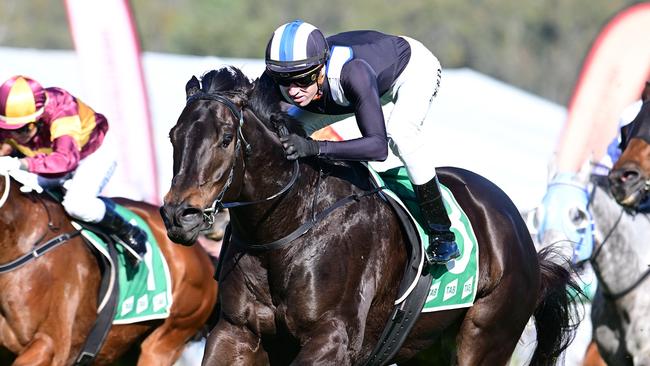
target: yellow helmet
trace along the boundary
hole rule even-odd
[[[45,90],[39,83],[32,79],[24,76],[19,75],[11,78],[4,82],[0,87],[0,128],[13,130],[18,129],[29,123],[35,122],[43,113],[46,102],[46,94]]]

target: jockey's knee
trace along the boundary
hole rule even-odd
[[[66,212],[71,216],[76,219],[87,222],[99,222],[104,216],[106,210],[103,201],[96,197],[90,197],[83,195],[73,194],[67,193],[64,198],[62,204]]]
[[[423,159],[427,160],[432,158],[434,154],[434,149],[433,151],[434,144],[430,141],[428,141],[420,136],[409,131],[401,131],[401,133],[393,133],[389,142],[390,149],[399,157],[403,160]]]

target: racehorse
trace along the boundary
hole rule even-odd
[[[227,67],[206,73],[200,81],[193,76],[186,85],[187,103],[170,133],[173,150],[173,180],[161,211],[170,238],[178,243],[192,244],[200,231],[210,226],[212,214],[221,206],[229,207],[233,235],[222,256],[219,274],[220,319],[209,336],[203,361],[204,365],[322,364],[363,365],[377,342],[392,309],[406,261],[406,247],[398,218],[379,194],[372,194],[367,171],[354,163],[336,163],[314,158],[291,163],[286,158],[278,136],[289,131],[305,136],[301,126],[283,111],[279,92],[265,75],[252,83],[238,68]],[[547,259],[548,251],[538,255],[518,210],[505,193],[482,176],[459,168],[442,168],[438,172],[441,182],[450,188],[469,217],[478,238],[480,257],[477,299],[472,307],[422,314],[392,362],[420,364],[432,354],[448,363],[463,365],[506,365],[529,318],[535,314],[539,344],[533,357],[532,365],[550,365],[566,345],[572,306],[566,285],[574,285],[567,270]],[[321,213],[352,194],[356,198],[325,215]],[[298,236],[295,229],[306,223],[310,228]]]
[[[648,266],[650,258],[647,253],[647,234],[650,230],[650,216],[643,214],[635,214],[627,212],[614,200],[605,182],[592,193],[591,209],[596,227],[595,233],[597,245],[591,259],[599,283],[592,309],[592,321],[594,325],[594,336],[602,356],[609,365],[644,365],[650,363],[650,349],[647,327],[650,321],[650,281],[645,280],[650,273]]]
[[[639,355],[649,351],[642,349],[646,347],[647,334],[644,329],[650,320],[650,314],[646,311],[650,305],[650,282],[643,280],[648,274],[647,264],[642,260],[646,255],[646,238],[650,228],[650,218],[646,215],[625,211],[612,196],[607,176],[591,174],[591,165],[587,163],[575,178],[575,185],[586,187],[589,193],[588,209],[592,215],[594,228],[594,249],[588,261],[598,281],[598,288],[592,300],[591,311],[592,335],[601,356],[609,365],[623,365],[632,364],[632,360],[640,360]],[[541,248],[568,240],[563,234],[556,231],[548,231],[543,236]],[[571,220],[577,227],[585,225],[586,216],[577,215]],[[645,364],[637,361],[633,364]],[[568,350],[575,346],[575,341]]]
[[[616,201],[636,218],[634,230],[640,232],[636,239],[636,244],[626,256],[627,261],[617,270],[629,274],[628,282],[610,285],[623,287],[609,291],[618,291],[622,293],[615,305],[628,311],[619,312],[621,326],[616,332],[625,338],[624,347],[628,354],[627,364],[641,365],[650,364],[650,347],[647,326],[649,321],[650,299],[648,295],[650,288],[650,282],[646,280],[650,273],[650,256],[647,249],[647,234],[650,227],[647,214],[648,192],[650,184],[650,83],[648,81],[642,94],[643,104],[637,117],[629,124],[622,128],[621,155],[609,173],[609,180],[611,191]]]
[[[70,236],[69,240],[45,253],[37,254],[33,252],[40,245],[60,235],[76,232],[61,205],[45,195],[21,193],[16,182],[0,174],[0,195],[5,192],[4,203],[0,209],[0,265],[5,265],[28,253],[35,257],[18,268],[0,274],[0,344],[15,356],[13,366],[55,365],[73,365],[97,316],[99,291],[101,276],[98,261],[79,234]],[[156,206],[124,199],[116,199],[117,203],[128,207],[148,223],[168,263],[171,276],[172,304],[169,316],[163,320],[153,320],[127,325],[113,325],[94,364],[103,365],[112,363],[133,346],[141,342],[138,365],[172,365],[180,355],[187,341],[201,330],[214,308],[217,294],[217,284],[213,279],[214,269],[207,255],[198,245],[192,248],[177,245],[168,240]],[[12,361],[4,359],[0,363],[6,365]]]

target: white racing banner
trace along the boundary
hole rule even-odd
[[[141,55],[137,33],[127,0],[107,0],[99,1],[77,0],[65,0],[70,27],[80,66],[79,71],[86,94],[79,96],[82,100],[87,101],[91,108],[107,117],[110,128],[106,143],[113,145],[117,154],[118,166],[104,193],[110,196],[119,196],[146,201],[156,204],[160,203],[155,154],[155,147],[153,143],[153,129],[141,60]]]

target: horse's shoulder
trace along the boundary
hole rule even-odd
[[[337,178],[345,183],[362,190],[368,190],[372,189],[372,185],[368,168],[360,162],[338,161],[321,161],[316,168],[320,170],[324,176]]]

